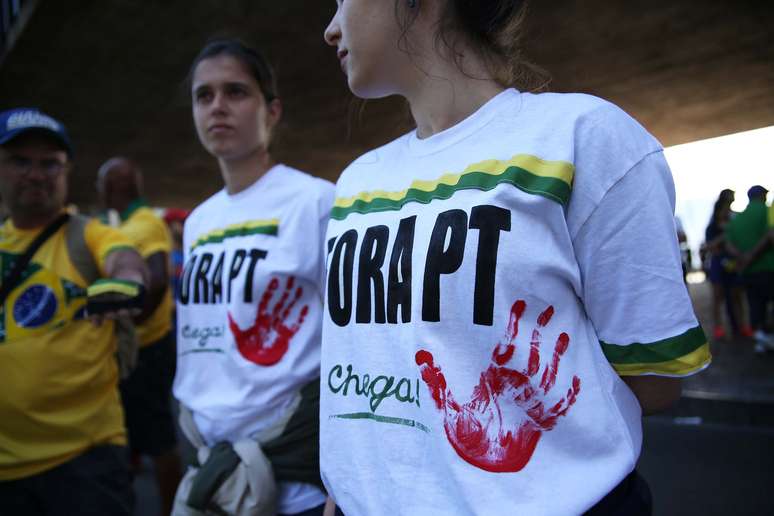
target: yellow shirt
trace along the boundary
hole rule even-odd
[[[145,259],[158,252],[165,252],[169,257],[172,247],[172,239],[166,223],[149,208],[137,202],[121,214],[123,222],[120,228],[122,232],[134,245]],[[141,325],[137,327],[137,333],[142,347],[152,344],[166,335],[171,329],[172,325],[171,321],[173,305],[173,301],[170,289],[167,287],[162,301],[152,315]]]
[[[83,318],[86,282],[73,266],[69,258],[64,226],[48,239],[36,253],[24,271],[21,282],[10,294],[0,309],[0,481],[26,477],[47,470],[67,461],[95,444],[126,444],[123,415],[117,384],[116,346],[113,323],[105,323],[97,328]],[[85,229],[85,241],[102,273],[107,255],[114,250],[130,246],[129,241],[116,230],[90,220]],[[0,229],[0,270],[7,271],[41,230],[18,230],[9,219]]]

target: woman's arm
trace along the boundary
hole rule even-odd
[[[681,393],[681,379],[677,378],[647,375],[649,376],[621,376],[622,380],[626,383],[636,396],[641,406],[643,415],[648,415],[667,410],[679,400]]]

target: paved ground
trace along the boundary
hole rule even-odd
[[[758,355],[753,352],[753,342],[748,339],[724,339],[711,343],[713,363],[707,370],[686,380],[682,401],[670,412],[644,419],[644,445],[639,466],[640,470],[651,486],[654,498],[654,516],[716,515],[753,516],[774,514],[774,499],[768,491],[774,487],[774,353]],[[138,495],[137,516],[159,516],[157,493],[152,480],[150,465],[146,464],[144,471],[136,480],[136,490]],[[702,283],[689,286],[698,317],[709,335],[710,289],[708,284]]]
[[[763,355],[755,354],[753,350],[754,343],[751,339],[737,338],[727,338],[711,342],[713,361],[712,365],[702,373],[687,379],[684,383],[684,396],[692,399],[723,400],[753,403],[774,403],[774,352]],[[711,335],[712,323],[710,319],[711,309],[711,295],[710,284],[704,283],[689,285],[696,312],[708,336]]]
[[[718,515],[753,516],[774,514],[774,502],[769,492],[774,484],[774,353],[760,355],[753,352],[753,340],[740,338],[728,338],[711,342],[713,363],[707,370],[685,381],[683,397],[679,404],[667,414],[646,418],[644,422],[644,446],[639,467],[649,482],[654,496],[654,514],[658,516],[687,515]],[[694,306],[705,331],[710,335],[711,291],[707,282],[690,286]]]
[[[654,499],[654,516],[716,515],[757,516],[774,514],[774,503],[769,491],[772,487],[774,458],[774,428],[716,424],[687,425],[671,419],[650,417],[644,421],[644,434],[645,444],[639,465],[640,471],[650,484]]]

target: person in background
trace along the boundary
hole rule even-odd
[[[126,157],[115,157],[106,161],[98,170],[97,187],[100,200],[105,208],[118,211],[121,221],[120,229],[140,252],[150,273],[143,310],[135,319],[140,346],[136,368],[121,385],[122,400],[126,416],[130,451],[137,457],[144,454],[153,458],[163,514],[169,514],[181,473],[174,419],[171,406],[171,389],[175,371],[176,352],[171,317],[173,304],[169,279],[169,254],[172,248],[172,239],[165,223],[147,204],[143,196],[143,175],[136,163]]]
[[[174,298],[177,300],[179,293],[179,288],[183,270],[184,263],[183,242],[183,233],[185,220],[190,213],[186,210],[175,208],[168,208],[164,213],[164,219],[169,229],[172,236],[172,250],[170,254],[171,272],[171,285]]]
[[[691,269],[692,263],[691,252],[686,233],[681,219],[679,216],[675,216],[675,227],[681,254],[681,258],[683,275],[683,279],[687,284],[687,277],[688,273]]]
[[[738,260],[740,269],[744,269],[751,263],[758,259],[761,255],[773,247],[774,247],[774,202],[768,207],[768,232],[749,253],[741,254]]]
[[[209,42],[192,62],[190,77],[193,119],[200,143],[217,161],[225,188],[197,206],[186,220],[184,230],[185,264],[177,307],[178,367],[174,391],[181,404],[181,427],[198,450],[202,469],[190,468],[179,489],[175,508],[183,514],[202,506],[216,505],[224,512],[244,514],[246,504],[283,514],[321,515],[326,498],[319,475],[319,376],[325,254],[324,234],[333,198],[333,184],[275,161],[270,148],[283,111],[272,67],[257,51],[236,40],[226,39]],[[232,456],[237,453],[240,465],[233,472],[223,472],[231,480],[202,494],[196,490],[221,455]],[[256,481],[238,481],[242,472]],[[249,459],[248,454],[265,456],[262,460]],[[264,496],[253,488],[259,484]]]
[[[340,174],[327,234],[328,277],[323,329],[321,409],[321,470],[330,494],[346,515],[426,514],[649,514],[650,492],[635,469],[642,439],[642,415],[664,410],[680,397],[680,378],[703,370],[710,361],[709,348],[684,285],[674,219],[674,187],[661,145],[624,111],[600,98],[578,94],[529,93],[518,89],[530,75],[520,52],[527,2],[508,0],[339,0],[324,39],[333,47],[352,93],[367,99],[399,95],[408,102],[417,129],[358,157]]]
[[[710,221],[705,231],[705,238],[704,251],[709,254],[708,278],[712,286],[713,296],[712,300],[713,328],[713,336],[716,340],[726,337],[726,331],[722,321],[721,309],[724,303],[728,318],[733,334],[745,337],[751,337],[753,333],[749,325],[744,323],[743,298],[743,288],[736,261],[727,253],[725,231],[732,214],[730,207],[734,200],[734,191],[725,188],[720,194],[714,205]]]
[[[147,270],[142,259],[125,235],[94,220],[82,219],[65,211],[68,175],[73,165],[73,149],[63,124],[33,108],[19,108],[0,113],[0,194],[5,201],[10,217],[0,229],[0,262],[2,266],[2,296],[0,324],[0,515],[38,515],[131,516],[133,499],[126,449],[126,434],[118,387],[117,340],[113,319],[119,314],[128,314],[142,305],[142,288],[147,282]],[[91,284],[84,278],[85,260],[101,279]]]
[[[774,301],[774,248],[762,246],[760,250],[756,249],[759,244],[769,238],[769,209],[765,203],[768,190],[760,185],[754,185],[747,191],[749,202],[745,210],[733,218],[727,226],[726,237],[727,248],[732,255],[738,259],[757,251],[751,260],[747,259],[741,272],[746,289],[750,314],[750,320],[754,335],[756,352],[762,353],[768,350],[774,350],[774,334],[766,326],[766,313],[768,304]]]

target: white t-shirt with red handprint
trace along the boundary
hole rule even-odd
[[[710,354],[684,285],[673,220],[674,194],[671,176],[659,143],[628,115],[605,101],[587,95],[527,94],[507,89],[458,125],[424,140],[410,133],[357,159],[341,175],[327,233],[327,275],[321,379],[321,466],[326,487],[347,515],[580,514],[604,497],[634,468],[641,446],[641,411],[636,399],[619,375],[687,376],[706,367]]]
[[[185,266],[177,303],[177,340],[178,358],[174,395],[192,411],[198,429],[209,446],[222,440],[233,441],[257,435],[280,420],[294,401],[300,388],[319,376],[324,260],[324,233],[334,193],[332,184],[283,165],[276,165],[250,187],[234,195],[220,191],[196,208],[186,220],[184,232]],[[290,483],[280,485],[279,511],[286,513],[298,512],[324,503],[324,493],[310,485]]]

